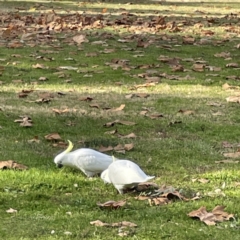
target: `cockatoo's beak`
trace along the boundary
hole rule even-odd
[[[62,168],[64,166],[62,164],[58,164],[56,165],[58,168]]]

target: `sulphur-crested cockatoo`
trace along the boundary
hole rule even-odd
[[[102,180],[106,183],[112,183],[121,195],[122,194],[123,194],[125,189],[130,189],[136,186],[140,183],[146,182],[154,178],[156,176],[150,176],[146,175],[138,165],[131,161],[127,160],[118,160],[113,162],[112,162],[106,170],[102,172],[101,176]]]
[[[99,152],[92,149],[86,148],[82,148],[71,152],[73,146],[72,142],[68,140],[69,144],[68,148],[63,152],[58,155],[54,158],[54,162],[58,167],[67,166],[79,169],[85,174],[89,177],[91,177],[95,175],[96,174],[103,172],[113,161],[113,157]]]

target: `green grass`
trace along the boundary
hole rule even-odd
[[[222,153],[238,151],[240,118],[238,103],[227,103],[226,98],[232,95],[239,95],[239,89],[223,90],[222,85],[227,82],[230,86],[239,86],[238,80],[225,80],[229,76],[238,76],[239,68],[226,68],[227,63],[240,63],[238,54],[239,14],[239,5],[227,1],[191,2],[169,1],[160,3],[152,1],[147,3],[123,1],[90,2],[60,1],[35,3],[28,1],[1,1],[2,17],[8,13],[8,19],[3,17],[0,35],[12,24],[19,23],[15,11],[19,8],[19,16],[31,16],[35,19],[42,14],[46,14],[54,8],[58,17],[68,18],[77,11],[82,16],[92,16],[107,11],[103,15],[103,21],[122,18],[121,13],[127,11],[133,14],[130,19],[143,18],[143,22],[149,22],[152,17],[165,16],[170,28],[173,20],[181,30],[175,32],[168,28],[153,32],[146,28],[110,24],[100,29],[94,28],[80,30],[64,28],[60,31],[43,32],[44,25],[30,25],[10,31],[11,35],[16,30],[18,34],[1,38],[0,43],[0,148],[1,160],[14,160],[30,167],[25,171],[3,170],[0,174],[0,238],[5,240],[60,239],[122,239],[118,234],[119,228],[94,227],[89,223],[97,219],[108,223],[128,221],[138,224],[137,228],[131,229],[127,239],[151,240],[156,239],[238,239],[239,225],[239,204],[240,190],[236,183],[240,181],[239,164],[218,164],[214,162],[225,159]],[[136,194],[119,195],[112,185],[105,185],[99,177],[88,179],[79,171],[67,168],[57,169],[53,162],[53,157],[64,149],[44,139],[46,135],[54,132],[59,133],[63,141],[71,140],[75,145],[75,149],[82,147],[98,149],[102,146],[114,146],[118,144],[133,143],[135,147],[124,154],[113,152],[108,152],[118,158],[134,160],[147,174],[156,176],[155,182],[159,185],[170,185],[188,195],[199,193],[202,198],[196,201],[178,201],[162,206],[150,206],[148,202],[134,199]],[[208,226],[198,220],[189,218],[186,214],[205,205],[209,212],[217,205],[225,205],[227,212],[234,214],[235,220]],[[122,208],[113,211],[99,208],[96,203],[127,199],[127,204]],[[158,60],[160,55],[179,59],[179,64],[183,65],[185,72],[174,72],[169,65]],[[86,96],[93,97],[93,102],[103,107],[117,108],[122,104],[126,105],[123,111],[113,112],[89,107],[90,102],[79,101]],[[206,62],[206,66],[221,67],[221,71],[211,71],[206,68],[203,72],[196,72],[191,69],[196,60]],[[134,88],[134,86],[146,83],[142,75],[160,76],[160,82],[152,87]],[[32,118],[34,125],[30,128],[21,127],[13,121],[26,114]],[[121,67],[115,70],[108,64],[114,59],[129,59],[128,70]],[[107,129],[104,124],[118,119],[135,122],[134,126],[117,125]],[[115,129],[124,136],[132,132],[137,135],[137,139],[127,139],[104,133]],[[78,46],[71,41],[72,37],[84,33],[89,41]],[[51,93],[53,97],[49,103],[39,103],[33,102],[46,93]],[[149,98],[125,98],[130,93],[149,93]],[[229,51],[231,59],[217,58],[214,54]],[[35,90],[25,98],[18,98],[19,92],[29,89]],[[195,44],[183,44],[183,37],[195,37]],[[152,44],[145,48],[136,46],[139,39]],[[41,33],[25,40],[23,35],[32,31]],[[51,109],[66,109],[70,109],[69,113],[57,114]],[[31,66],[38,63],[46,65],[48,69],[35,69]],[[192,182],[196,178],[208,178],[210,183]],[[160,113],[165,117],[152,120],[148,115]],[[236,145],[230,149],[222,147],[224,141]],[[59,66],[72,66],[77,70],[60,70]],[[179,109],[195,111],[190,115],[180,113]],[[176,75],[179,80],[171,80],[163,75]],[[207,36],[203,31],[210,30],[214,32],[214,36]],[[17,209],[18,213],[6,213],[9,208]],[[98,56],[86,57],[87,53],[97,52]],[[13,42],[21,43],[21,47],[10,47]],[[146,116],[140,115],[141,110],[149,110]],[[39,143],[28,141],[38,136]],[[39,77],[47,77],[48,81],[39,81]],[[105,49],[114,49],[114,52],[104,53]],[[118,39],[130,39],[130,42],[122,42]],[[105,44],[92,44],[96,41],[103,41]],[[216,193],[215,189],[221,189],[221,193]],[[13,80],[23,80],[19,84]],[[56,75],[61,71],[62,78]],[[206,18],[215,20],[207,22]],[[210,103],[218,104],[211,107]],[[190,79],[184,79],[188,74]]]

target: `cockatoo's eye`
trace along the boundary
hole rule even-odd
[[[57,165],[58,168],[62,168],[63,166],[63,164],[59,163]]]

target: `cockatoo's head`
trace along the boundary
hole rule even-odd
[[[109,178],[108,169],[104,170],[101,174],[101,178],[104,182],[105,183],[111,183],[111,180]]]
[[[69,145],[67,149],[61,153],[59,154],[54,158],[54,162],[57,166],[57,167],[61,168],[63,165],[64,156],[68,153],[73,149],[73,144],[69,139],[68,141]]]

